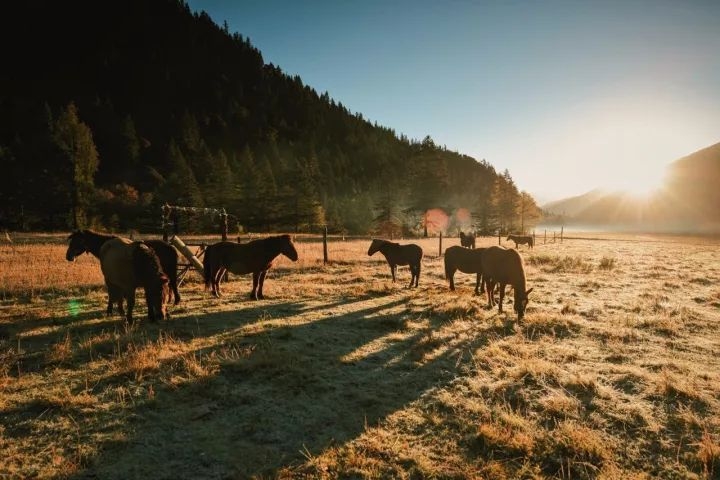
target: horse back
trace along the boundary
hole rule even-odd
[[[246,244],[240,244],[232,242],[219,242],[209,246],[205,254],[209,261],[217,265],[221,265],[233,274],[245,274],[267,270],[272,264],[272,260],[274,256],[268,260],[268,252],[265,252],[262,247],[263,244],[254,241]]]
[[[445,262],[446,266],[459,270],[464,273],[482,273],[482,252],[485,248],[474,249],[470,249],[459,246],[450,246],[445,251]]]
[[[515,249],[507,249],[497,246],[485,248],[481,255],[483,273],[486,277],[501,283],[510,284],[524,289],[525,285],[525,273],[520,255]]]
[[[117,237],[106,241],[101,247],[99,256],[101,265],[101,270],[105,278],[106,284],[113,285],[125,289],[134,288],[136,281],[133,269],[133,250],[132,241],[121,237]]]

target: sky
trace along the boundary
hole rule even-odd
[[[189,0],[192,11],[205,10],[220,26],[226,21],[231,32],[248,37],[265,59],[318,91],[327,93],[353,112],[415,140],[430,135],[436,144],[490,162],[498,171],[509,170],[519,189],[532,193],[540,203],[579,194],[598,188],[644,192],[660,184],[667,165],[676,159],[720,141],[720,1],[575,1],[364,0],[302,1],[259,0],[255,1]]]

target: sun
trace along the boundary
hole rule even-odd
[[[608,190],[627,194],[639,198],[650,198],[662,188],[665,180],[665,173],[663,168],[640,168],[636,165],[624,168],[618,168],[612,177],[606,179],[604,188]]]

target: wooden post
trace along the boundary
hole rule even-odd
[[[564,242],[563,241],[563,234],[564,226],[561,226],[560,239],[560,243]]]
[[[184,243],[179,237],[173,236],[170,241],[180,252],[180,253],[186,257],[197,271],[204,277],[204,269],[202,264],[199,260],[192,252]]]
[[[327,227],[325,224],[323,231],[323,260],[324,264],[328,264],[328,259],[327,238]]]
[[[224,208],[223,208],[221,212],[221,235],[222,241],[227,241],[228,235],[228,217],[226,212]]]
[[[536,236],[535,231],[534,229],[532,234],[533,240],[533,245],[537,244],[536,243]]]
[[[170,207],[166,204],[161,207],[162,213],[162,223],[163,237],[163,241],[167,242],[169,237],[169,211]]]
[[[442,230],[439,235],[439,255],[437,256],[442,256]]]
[[[557,242],[556,241],[556,233],[557,232],[553,231],[553,243]]]
[[[227,241],[228,228],[227,213],[223,207],[220,214],[221,218],[221,237],[222,241]],[[229,275],[226,269],[222,280],[226,282],[229,280]]]
[[[501,231],[502,230],[498,229],[498,245],[501,245]]]
[[[548,243],[547,242],[547,231],[545,228],[544,233],[544,244]]]

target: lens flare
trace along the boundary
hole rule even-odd
[[[73,299],[68,301],[67,310],[68,308],[68,314],[73,317],[77,316],[81,311],[82,309],[82,304],[81,300]]]
[[[441,209],[437,208],[433,208],[426,211],[425,216],[425,224],[427,227],[428,233],[437,233],[446,229],[449,222],[449,218],[447,214]]]

